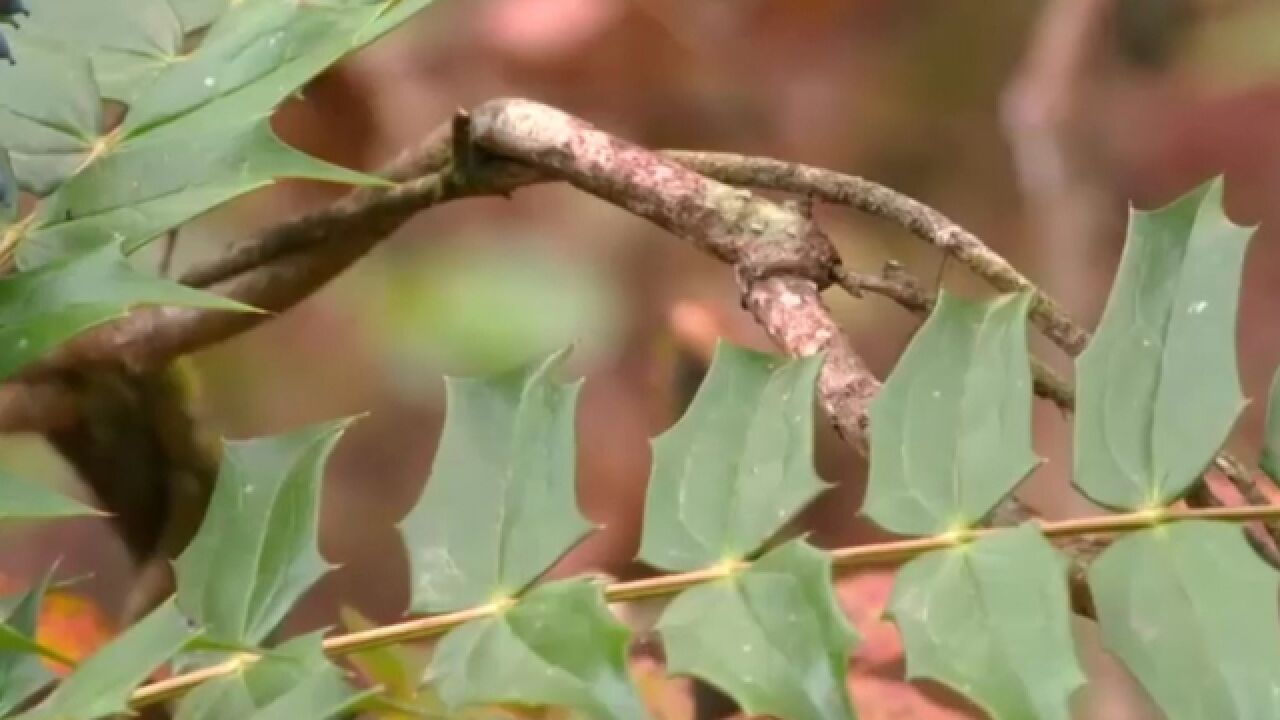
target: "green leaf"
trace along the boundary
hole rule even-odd
[[[23,24],[21,33],[55,38],[66,44],[68,51],[91,61],[97,83],[105,97],[129,102],[141,87],[181,58],[183,35],[193,28],[184,24],[172,4],[164,0],[115,0],[105,3],[94,0],[42,0],[28,3],[32,16]],[[44,92],[61,92],[57,86],[49,86]],[[193,4],[176,0],[173,4]],[[229,0],[218,0],[225,7]]]
[[[234,4],[233,0],[167,0],[183,29],[187,33],[207,27],[216,20]]]
[[[745,557],[753,553],[825,487],[813,467],[813,408],[816,376],[822,366],[821,356],[793,360],[719,343],[707,376],[681,421],[653,441],[653,466],[649,482],[639,558],[652,566],[672,571],[687,571]]]
[[[36,483],[25,481],[0,469],[0,521],[49,519],[96,515],[101,514],[96,510]]]
[[[126,252],[133,252],[146,242],[220,204],[285,177],[305,178],[351,184],[379,184],[384,181],[316,160],[280,142],[265,119],[230,118],[215,126],[179,136],[143,137],[115,148],[74,176],[41,204],[17,256],[22,266],[31,267],[119,242]]]
[[[1190,521],[1164,525],[1125,536],[1105,550],[1089,568],[1089,583],[1105,645],[1127,665],[1170,720],[1270,720],[1280,716],[1280,621],[1277,612],[1278,575],[1250,548],[1239,526],[1205,521]]]
[[[133,307],[141,305],[168,305],[209,308],[232,311],[252,310],[237,302],[140,272],[132,268],[116,246],[107,246],[81,256],[70,258],[36,269],[0,278],[0,349],[0,378],[7,377],[81,332],[104,322],[124,316]]]
[[[347,655],[347,660],[363,677],[367,684],[382,687],[382,698],[398,704],[415,707],[425,704],[421,686],[421,679],[427,666],[428,656],[427,649],[402,644],[371,648]],[[346,632],[361,632],[370,630],[377,625],[352,608],[346,606],[340,611]]]
[[[858,639],[838,606],[831,585],[831,565],[829,557],[798,539],[770,551],[746,571],[685,591],[674,599],[658,623],[670,672],[697,676],[728,693],[748,714],[776,716],[790,720],[826,720],[855,717],[847,689],[848,655]]]
[[[581,382],[558,384],[552,375],[566,355],[562,352],[531,365],[487,379],[446,378],[448,412],[430,478],[415,506],[399,524],[411,564],[412,611],[449,612],[516,595],[582,539],[591,527],[576,507],[574,417]]]
[[[38,642],[36,631],[42,602],[55,569],[50,569],[45,577],[30,591],[19,596],[0,599],[0,615],[5,616],[0,622],[0,681],[4,678],[8,665],[6,661],[15,659],[19,656],[41,657],[68,666],[74,666],[75,662],[57,650]],[[0,692],[4,687],[0,683]]]
[[[81,101],[99,109],[92,74],[80,53],[91,55],[99,80],[109,87],[108,95],[126,98],[131,106],[120,128],[101,138],[100,117],[80,118],[69,131],[59,121],[50,140],[49,120],[39,115],[13,139],[0,132],[7,145],[35,142],[48,167],[18,167],[18,177],[53,195],[40,207],[19,251],[20,266],[31,267],[117,240],[130,252],[149,240],[233,198],[286,177],[365,185],[386,185],[385,181],[327,164],[283,145],[271,131],[268,119],[278,104],[340,58],[385,32],[428,3],[424,1],[298,3],[294,0],[246,0],[228,5],[193,53],[181,54],[182,39],[196,26],[213,20],[223,9],[208,0],[190,0],[172,6],[159,0],[132,0],[123,8],[112,5],[117,17],[103,17],[105,3],[88,7],[87,0],[48,0],[54,7],[38,12],[30,42],[43,32],[80,51],[66,51],[51,59],[78,67],[76,94],[63,94],[58,83],[46,80],[38,90],[13,95],[63,111]],[[90,38],[82,37],[84,26],[100,18],[100,31]]]
[[[1075,428],[1075,483],[1092,500],[1109,508],[1138,509],[1161,507],[1180,497],[1195,482],[1225,441],[1244,404],[1236,368],[1235,326],[1243,260],[1251,229],[1235,225],[1225,215],[1222,204],[1223,184],[1220,178],[1198,188],[1160,211],[1131,213],[1128,238],[1117,277],[1095,338],[1077,361],[1078,391]]]
[[[132,104],[121,131],[129,137],[167,123],[189,125],[194,118],[204,125],[216,118],[264,117],[284,98],[350,50],[355,30],[377,11],[373,5],[348,6],[301,3],[291,0],[249,0],[236,4],[213,25],[196,51],[161,75]],[[202,110],[203,118],[191,117]]]
[[[1086,680],[1075,655],[1070,623],[1070,608],[1066,588],[1066,562],[1032,524],[1003,530],[970,543],[921,555],[898,572],[888,610],[901,630],[909,678],[932,677],[973,700],[992,718],[1032,718],[1070,720],[1069,697]]]
[[[591,718],[644,720],[648,715],[628,676],[627,651],[630,632],[610,614],[599,585],[586,579],[543,584],[494,617],[472,621],[450,632],[439,644],[426,678],[436,685],[440,697],[452,711],[478,705],[511,704],[522,706],[559,706],[576,710]]]
[[[1266,420],[1261,457],[1259,463],[1260,468],[1274,481],[1280,482],[1280,368],[1278,368],[1273,378],[1270,389],[1266,413]]]
[[[265,118],[279,103],[351,51],[372,40],[429,3],[419,0],[399,3],[408,7],[390,17],[383,17],[396,0],[379,3],[360,1],[300,3],[295,0],[247,0],[233,5],[212,27],[197,50],[158,78],[133,104],[122,129],[126,137],[167,125],[172,133],[189,134],[195,128],[210,128],[229,118]]]
[[[932,314],[912,340],[871,407],[871,465],[863,512],[886,530],[903,535],[934,535],[978,524],[1039,462],[1032,449],[1031,430],[1032,387],[1026,336],[1026,316],[1031,297],[1027,294],[1006,295],[983,301],[970,301],[942,292]]]
[[[176,562],[178,604],[188,616],[203,626],[210,638],[227,643],[256,644],[269,634],[303,593],[329,569],[318,549],[319,504],[325,462],[351,420],[343,420],[305,427],[284,435],[228,443],[209,509],[194,539]]]
[[[125,712],[133,690],[149,677],[154,670],[177,654],[196,634],[171,601],[162,605],[89,658],[59,684],[49,696],[34,708],[18,716],[22,720],[93,720]]]
[[[18,215],[20,198],[20,190],[17,178],[8,152],[4,147],[0,147],[0,232],[16,220]]]
[[[3,621],[0,625],[0,716],[5,716],[52,680],[52,675],[41,662],[40,655],[48,656],[48,652],[33,651],[29,645],[37,645],[36,636],[40,612],[50,577],[46,576],[42,581],[20,596],[12,604],[5,602],[3,609]],[[22,639],[26,642],[10,642],[14,637]]]
[[[222,720],[226,718],[241,718],[257,720],[305,718],[319,720],[338,716],[360,700],[362,694],[354,691],[346,681],[342,670],[328,661],[323,649],[321,632],[293,639],[270,651],[238,673],[202,684],[180,701],[175,720]]]
[[[8,149],[13,166],[22,188],[39,195],[48,194],[85,162],[97,139],[103,122],[97,87],[88,61],[81,55],[58,43],[20,31],[9,39],[21,70],[0,72],[0,142]]]

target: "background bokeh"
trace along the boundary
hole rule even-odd
[[[1127,203],[1156,207],[1217,173],[1226,173],[1229,211],[1242,224],[1260,223],[1245,279],[1238,347],[1246,395],[1262,399],[1280,354],[1280,293],[1280,9],[1258,0],[440,0],[414,22],[321,78],[277,117],[280,134],[310,152],[352,167],[370,170],[444,121],[454,109],[508,94],[536,98],[648,146],[725,150],[802,161],[872,178],[926,201],[972,229],[1091,325],[1099,313],[1121,248]],[[204,381],[199,406],[209,425],[228,438],[275,433],[312,421],[367,412],[341,444],[327,474],[322,550],[339,567],[288,621],[292,631],[332,625],[345,604],[383,621],[400,616],[406,601],[405,563],[394,526],[425,481],[443,415],[441,373],[481,372],[573,342],[572,370],[588,378],[580,409],[580,492],[586,515],[606,526],[562,563],[560,574],[599,568],[622,577],[645,572],[633,562],[651,438],[675,419],[674,350],[719,332],[739,343],[767,346],[738,306],[730,272],[641,220],[566,187],[542,186],[502,199],[467,200],[426,212],[311,300],[263,328],[196,357]],[[60,557],[66,574],[93,573],[80,587],[110,614],[119,606],[130,572],[122,549],[100,521],[6,531],[0,573],[29,578]],[[849,265],[873,271],[890,257],[963,293],[987,291],[899,229],[837,208],[818,211]],[[204,257],[258,228],[331,201],[341,188],[289,183],[244,199],[196,223],[183,236],[178,262]],[[820,473],[834,485],[797,524],[825,546],[879,537],[857,514],[866,465],[828,432],[819,440]],[[880,298],[853,300],[832,291],[828,300],[878,374],[884,376],[919,321]],[[1051,407],[1037,407],[1039,451],[1049,460],[1030,482],[1030,500],[1048,517],[1078,515],[1090,509],[1068,491],[1069,425]],[[883,604],[883,576],[851,579],[841,590],[870,640],[858,661],[871,669],[859,692],[869,698],[885,690],[876,669],[893,665],[892,636],[869,609]],[[7,465],[79,493],[70,474],[37,438],[8,438],[2,447]],[[1148,717],[1113,666],[1103,684],[1078,699],[1081,717]],[[1251,403],[1231,443],[1248,458],[1259,443],[1263,402]],[[900,696],[869,717],[922,717]],[[1067,373],[1071,367],[1057,351],[1037,341],[1045,358]]]

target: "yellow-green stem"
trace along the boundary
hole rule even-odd
[[[1037,523],[1045,537],[1056,538],[1129,532],[1168,522],[1187,520],[1212,520],[1242,522],[1280,517],[1280,505],[1198,508],[1165,508],[1149,511]],[[335,636],[325,640],[324,647],[331,656],[340,657],[379,647],[435,637],[467,622],[488,617],[496,613],[503,605],[492,603],[461,611],[415,618],[388,625]],[[968,532],[842,548],[830,552],[834,567],[839,571],[862,567],[901,563],[924,553],[979,539],[1000,531],[996,529],[975,529]],[[676,594],[691,587],[722,578],[748,567],[749,562],[741,561],[694,571],[610,584],[604,591],[609,602],[624,602]],[[235,673],[256,661],[258,656],[242,654],[222,663],[146,685],[133,694],[130,705],[135,709],[172,699],[204,682]]]

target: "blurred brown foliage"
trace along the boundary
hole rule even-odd
[[[1155,207],[1217,172],[1226,174],[1229,211],[1242,223],[1262,223],[1250,256],[1242,307],[1240,354],[1246,394],[1263,398],[1280,350],[1274,289],[1280,282],[1280,202],[1280,60],[1271,48],[1280,16],[1254,1],[1184,0],[1198,7],[1154,62],[1125,56],[1125,46],[1103,39],[1087,51],[1109,59],[1081,68],[1088,89],[1073,112],[1087,120],[1083,141],[1097,171],[1088,180],[1102,197],[1099,237],[1065,238],[1047,231],[1021,192],[1001,114],[1002,99],[1028,53],[1041,4],[1013,0],[440,0],[409,26],[319,79],[277,118],[286,139],[324,158],[366,170],[429,132],[457,108],[506,94],[546,101],[645,145],[734,151],[812,163],[877,179],[937,207],[976,232],[1062,299],[1082,321],[1097,318],[1121,246],[1126,202]],[[343,442],[331,464],[324,503],[323,552],[339,565],[288,621],[291,632],[333,624],[340,605],[354,605],[377,621],[398,617],[405,604],[405,563],[393,526],[423,484],[442,419],[441,371],[465,371],[476,353],[404,354],[400,335],[430,347],[437,336],[408,320],[388,326],[386,286],[405,267],[434,263],[438,251],[537,252],[589,275],[614,302],[604,316],[610,331],[583,340],[575,369],[588,377],[580,409],[580,493],[586,514],[606,527],[564,561],[558,574],[600,568],[622,577],[644,572],[632,562],[649,456],[647,440],[674,421],[673,347],[705,354],[715,335],[763,347],[762,336],[738,310],[730,272],[632,217],[564,187],[537,187],[505,200],[472,200],[427,212],[332,286],[279,320],[198,358],[206,378],[200,406],[214,428],[228,437],[275,433],[308,421],[368,411]],[[61,555],[68,573],[94,572],[83,589],[108,609],[120,603],[128,563],[102,523],[87,521],[21,532],[24,543],[6,542],[2,568],[16,576],[33,576]],[[917,696],[892,683],[902,672],[892,629],[874,617],[890,580],[852,579],[841,591],[868,640],[856,659],[858,697],[884,710],[864,717],[924,717]],[[857,517],[865,464],[828,433],[819,440],[819,471],[836,485],[798,522],[823,545],[859,543],[881,535]],[[339,188],[290,183],[235,203],[185,232],[178,262],[207,254],[245,232],[329,201]],[[943,272],[936,257],[896,229],[820,207],[819,215],[851,266],[873,269],[893,257],[931,278]],[[879,375],[886,374],[917,321],[880,299],[853,301],[832,295],[830,301]],[[1048,407],[1039,407],[1041,453],[1051,461],[1033,480],[1033,500],[1047,516],[1069,516],[1089,509],[1067,491],[1069,424]],[[521,336],[460,305],[476,292],[468,286],[428,307],[434,327],[451,322],[452,338],[476,325],[503,343]],[[1261,403],[1254,402],[1239,430],[1236,449],[1251,457],[1261,431]],[[8,444],[63,483],[67,472],[31,446]],[[983,290],[957,271],[943,273],[948,283],[970,293]]]

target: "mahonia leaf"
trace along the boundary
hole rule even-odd
[[[813,467],[813,408],[816,376],[821,367],[821,356],[793,360],[719,343],[707,376],[681,421],[653,441],[653,466],[649,483],[639,558],[652,566],[672,571],[686,571],[743,558],[756,551],[825,487]]]
[[[48,683],[53,678],[40,659],[42,655],[47,657],[50,653],[37,650],[33,652],[26,644],[38,645],[36,637],[41,608],[50,578],[46,576],[39,583],[12,601],[0,601],[0,615],[4,615],[0,627],[0,717],[4,717]],[[26,639],[25,643],[8,643],[5,639],[15,637]]]
[[[72,177],[40,205],[19,249],[18,259],[23,267],[32,267],[115,242],[130,253],[167,230],[247,192],[269,185],[282,176],[354,184],[378,184],[383,181],[316,160],[279,141],[266,119],[229,119],[216,126],[180,136],[155,137],[147,135],[115,148]]]
[[[670,672],[698,676],[731,696],[747,714],[775,716],[789,720],[829,720],[855,717],[847,687],[848,657],[858,638],[841,612],[831,588],[831,563],[828,556],[798,539],[772,550],[746,570],[683,592],[673,600],[658,622]]]
[[[871,464],[863,512],[886,530],[905,535],[932,535],[975,525],[1039,463],[1031,443],[1032,386],[1025,325],[1030,294],[1003,295],[986,301],[967,301],[943,291],[933,312],[912,340],[871,407]]]
[[[8,150],[14,170],[22,188],[38,195],[48,194],[82,165],[92,151],[102,128],[102,107],[90,65],[83,56],[58,43],[23,32],[12,35],[10,43],[12,51],[21,64],[21,68],[0,73],[0,142]]]
[[[80,665],[54,689],[52,693],[34,708],[18,716],[19,720],[94,720],[126,712],[132,691],[149,677],[153,671],[183,649],[197,633],[169,600],[120,635]]]
[[[355,692],[345,679],[343,672],[326,658],[320,632],[295,638],[269,651],[234,674],[203,683],[180,701],[174,720],[219,720],[237,718],[258,720],[303,718],[321,720],[338,716],[361,699],[362,693]]]
[[[1118,274],[1094,339],[1077,361],[1078,393],[1075,428],[1075,483],[1092,500],[1110,508],[1137,509],[1161,507],[1184,495],[1220,449],[1244,405],[1236,365],[1235,328],[1243,258],[1252,229],[1234,225],[1223,212],[1223,181],[1217,178],[1158,211],[1131,213],[1128,236]]]
[[[233,5],[211,28],[196,51],[162,75],[133,103],[122,130],[127,137],[163,126],[174,133],[187,134],[195,127],[211,127],[230,117],[266,117],[279,103],[349,52],[373,40],[427,5],[430,0],[363,2],[300,3],[295,0],[248,0]],[[387,7],[398,4],[405,6],[386,18]]]
[[[441,710],[434,702],[427,708],[429,699],[423,691],[421,680],[427,664],[429,650],[401,644],[370,648],[347,655],[347,661],[361,674],[367,685],[381,687],[381,694],[375,699],[371,697],[370,702],[384,702],[426,712]],[[377,625],[352,608],[344,607],[341,612],[344,627],[349,632],[361,632],[370,630]],[[401,714],[392,713],[382,720],[397,720]]]
[[[23,28],[23,34],[34,34],[62,41],[70,51],[90,61],[103,96],[128,103],[141,88],[182,58],[184,36],[199,26],[186,20],[199,21],[207,18],[209,8],[192,8],[180,13],[177,5],[194,5],[189,0],[122,0],[40,0],[32,3],[32,16]],[[224,10],[231,0],[215,0]],[[199,0],[209,6],[213,0]],[[44,92],[58,92],[56,86]]]
[[[17,178],[8,152],[4,147],[0,147],[0,237],[5,229],[17,219],[19,209],[20,191]]]
[[[564,357],[563,351],[534,364],[490,378],[446,378],[447,415],[429,480],[423,493],[399,526],[411,563],[412,611],[447,613],[518,594],[582,539],[591,527],[576,506],[574,416],[581,381],[561,385],[552,376]]]
[[[542,584],[493,617],[471,621],[450,632],[437,647],[426,679],[434,684],[441,700],[453,711],[481,705],[554,706],[570,708],[598,720],[644,720],[648,715],[628,676],[627,653],[630,632],[609,613],[600,585],[586,579]]]
[[[105,246],[93,252],[70,258],[36,269],[0,278],[0,349],[0,378],[8,377],[27,364],[38,359],[77,334],[101,323],[124,316],[133,307],[141,305],[171,305],[245,312],[252,309],[237,302],[137,271],[127,261],[116,246]]]
[[[329,569],[318,549],[319,502],[325,462],[350,421],[342,420],[309,426],[283,435],[228,443],[207,514],[193,540],[176,562],[178,604],[185,613],[205,628],[208,637],[223,643],[254,645],[268,635],[305,591]]]
[[[235,0],[166,0],[179,22],[184,34],[205,28],[210,25],[235,4]]]
[[[1271,383],[1267,407],[1262,451],[1259,466],[1267,476],[1276,482],[1280,482],[1280,368],[1278,368]]]
[[[0,469],[0,521],[47,519],[94,515],[101,514],[94,509],[36,483],[25,481]]]
[[[1104,551],[1092,564],[1087,576],[1105,646],[1127,666],[1170,720],[1271,720],[1280,716],[1280,620],[1277,613],[1277,592],[1280,576],[1251,550],[1239,526],[1205,521],[1188,521],[1164,525],[1124,536]]]
[[[202,0],[171,6],[159,0],[132,0],[122,8],[113,6],[117,17],[102,18],[99,40],[80,38],[83,28],[112,4],[98,2],[77,15],[88,0],[46,0],[51,6],[38,14],[29,43],[51,42],[77,48],[50,59],[75,67],[77,93],[61,93],[59,83],[46,80],[37,91],[1,95],[20,103],[48,105],[60,110],[86,104],[98,113],[70,125],[26,112],[16,114],[39,123],[12,136],[0,134],[13,153],[19,180],[50,197],[22,229],[19,264],[28,268],[109,242],[122,242],[128,253],[172,228],[234,198],[288,176],[348,184],[387,185],[381,179],[339,168],[296,151],[279,141],[269,127],[269,117],[278,104],[346,54],[386,32],[426,5],[428,0],[404,0],[301,3],[291,0],[245,0],[218,8]],[[108,85],[107,96],[126,96],[130,107],[120,127],[100,136],[100,105],[85,53],[94,58],[98,83]],[[194,25],[213,21],[203,40],[191,54],[178,50]],[[32,157],[45,165],[27,167],[17,148],[35,143]],[[41,74],[33,72],[28,79],[13,82],[36,82]]]
[[[1069,697],[1086,680],[1075,655],[1070,623],[1070,607],[1066,589],[1066,562],[1032,524],[1000,531],[975,541],[922,555],[900,569],[888,609],[903,636],[908,678],[932,677],[972,699],[993,718],[1040,718],[1044,720],[1070,720]]]

